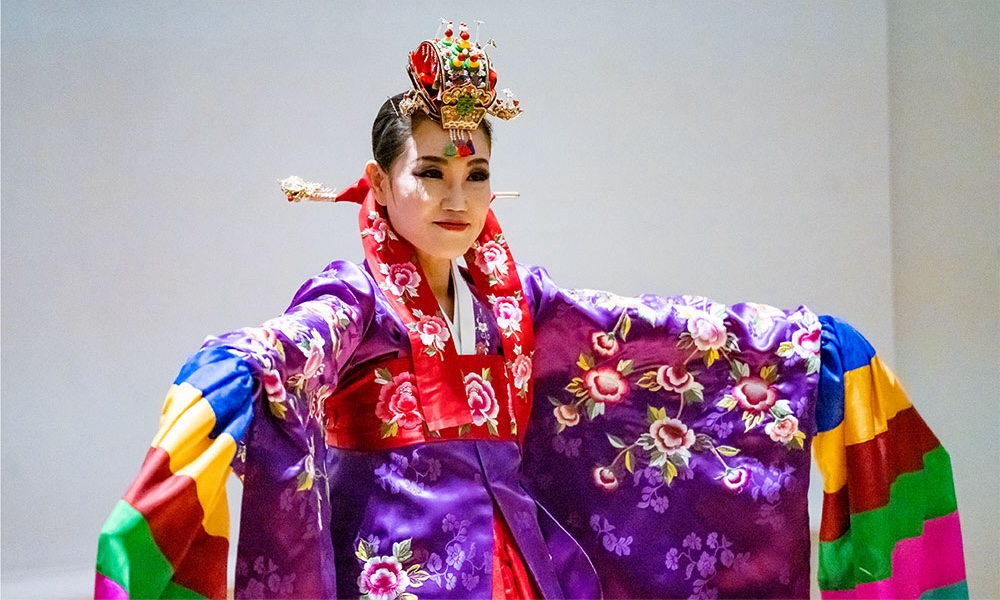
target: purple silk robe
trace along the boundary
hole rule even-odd
[[[493,503],[501,510],[544,597],[614,596],[687,598],[690,594],[759,597],[808,595],[808,439],[814,428],[815,369],[807,375],[811,348],[786,351],[785,359],[774,354],[798,332],[819,332],[815,317],[803,309],[789,314],[758,306],[723,307],[700,298],[626,300],[605,293],[559,291],[540,268],[521,272],[537,335],[534,407],[522,458],[515,441],[453,440],[378,451],[342,450],[325,446],[317,402],[347,374],[380,358],[406,356],[411,352],[403,326],[363,268],[339,261],[300,289],[285,316],[267,324],[290,347],[305,347],[317,331],[327,348],[321,367],[306,365],[308,352],[286,358],[281,378],[286,384],[285,414],[279,419],[270,405],[274,394],[257,394],[254,418],[239,453],[244,486],[236,595],[360,596],[359,579],[366,563],[355,554],[363,540],[371,557],[390,556],[393,545],[409,540],[412,556],[399,567],[418,566],[426,575],[421,586],[408,589],[421,597],[490,597]],[[205,346],[226,348],[268,368],[274,360],[245,331],[210,340]],[[772,422],[774,405],[797,417],[800,438],[791,446],[772,439],[756,416]],[[658,370],[703,356],[695,343],[717,347],[714,362],[677,375],[673,392],[655,384]],[[496,323],[477,301],[477,343],[495,352],[498,346]],[[742,380],[759,410],[746,410],[716,406]],[[315,327],[316,301],[329,305],[343,329]],[[597,482],[593,471],[600,466],[617,483]],[[302,386],[286,385],[296,374],[311,370]],[[699,319],[705,328],[692,337],[688,323]],[[575,417],[561,424],[555,413],[560,410]],[[314,482],[303,491],[303,473]]]

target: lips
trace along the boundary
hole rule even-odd
[[[461,222],[440,221],[436,221],[434,224],[446,230],[451,231],[464,231],[470,226],[469,223]]]

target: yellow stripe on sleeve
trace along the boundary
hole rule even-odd
[[[236,451],[236,441],[227,433],[221,433],[205,451],[201,453],[191,462],[185,465],[174,474],[191,477],[195,482],[198,498],[204,512],[203,525],[207,534],[228,537],[229,529],[228,503],[226,499],[225,486],[230,470],[230,465]]]
[[[216,415],[210,404],[202,396],[201,391],[187,383],[171,386],[165,401],[160,429],[153,441],[152,445],[165,451],[169,457],[169,468],[174,475],[190,477],[194,482],[199,501],[203,511],[203,526],[210,535],[229,537],[229,518],[225,490],[226,479],[229,475],[231,462],[236,453],[236,443],[232,436],[223,432],[215,440],[208,438],[216,423]]]
[[[823,476],[823,488],[825,493],[834,493],[841,489],[847,482],[847,459],[844,440],[845,426],[843,422],[833,429],[817,434],[813,441],[813,451],[817,466]]]
[[[889,369],[875,355],[869,365],[848,371],[844,375],[845,398],[844,443],[848,445],[863,443],[886,431],[888,421],[901,411],[912,406],[899,382]]]

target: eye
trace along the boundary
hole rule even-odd
[[[469,174],[468,178],[470,181],[479,182],[488,181],[490,176],[489,171],[482,169],[477,169]]]
[[[434,168],[428,168],[419,170],[414,174],[418,177],[422,178],[441,179],[443,178],[443,174],[440,169]]]

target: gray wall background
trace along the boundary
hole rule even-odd
[[[864,331],[907,384],[914,402],[953,455],[973,596],[1000,597],[1000,503],[995,473],[1000,453],[1000,257],[998,115],[1000,12],[996,1],[547,3],[470,6],[457,16],[454,4],[179,2],[6,2],[2,14],[2,558],[3,596],[86,596],[100,524],[136,473],[157,425],[161,398],[183,360],[209,334],[263,321],[281,311],[300,282],[335,258],[361,258],[353,208],[286,204],[275,182],[292,173],[340,187],[356,180],[367,157],[370,122],[383,98],[406,87],[405,53],[435,31],[439,16],[483,20],[482,39],[493,38],[501,86],[514,88],[527,112],[514,122],[497,124],[492,163],[494,190],[520,190],[521,199],[501,202],[497,210],[519,261],[546,265],[561,285],[664,294],[698,293],[726,301],[751,300],[839,314]]]

